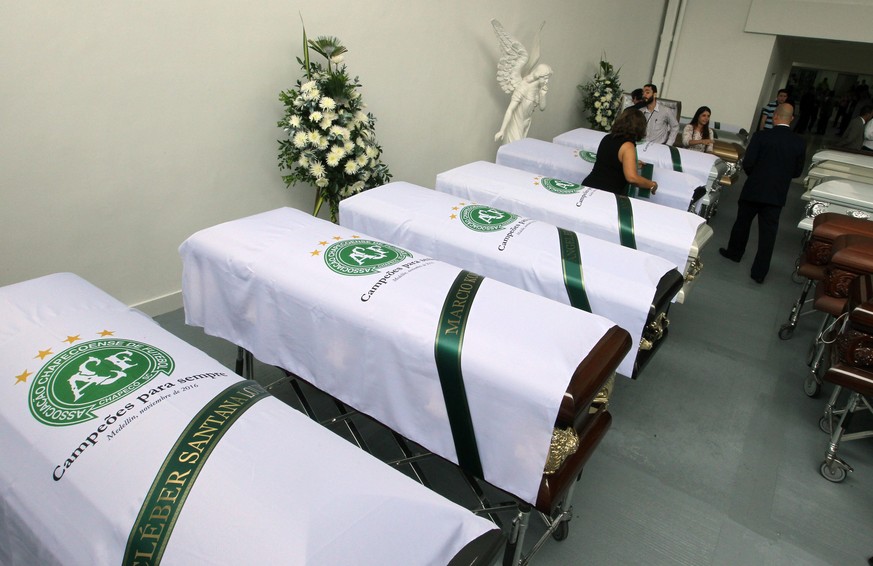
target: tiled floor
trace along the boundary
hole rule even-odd
[[[839,452],[856,469],[841,485],[828,482],[818,474],[829,439],[818,427],[829,386],[820,399],[809,399],[802,390],[806,353],[821,318],[816,314],[802,317],[792,340],[782,341],[776,336],[801,288],[790,279],[802,235],[796,225],[803,211],[800,182],[793,185],[789,205],[785,208],[771,271],[763,286],[751,281],[748,272],[756,243],[755,228],[747,257],[738,265],[719,257],[717,249],[725,244],[735,213],[739,186],[726,189],[717,215],[710,222],[716,234],[702,252],[704,270],[685,304],[671,307],[669,337],[637,381],[619,379],[610,406],[614,419],[612,427],[590,461],[576,489],[570,535],[563,542],[549,541],[535,557],[534,564],[662,565],[864,565],[873,553],[873,439],[846,443]],[[157,318],[167,328],[233,368],[235,347],[184,325],[181,310]],[[443,468],[426,469],[435,489],[465,503],[469,498],[460,482]],[[256,365],[257,379],[296,406],[290,386],[278,369]],[[368,423],[359,424],[376,454],[387,459],[397,456],[384,433]],[[321,414],[331,414],[336,410],[323,398],[316,400]],[[820,138],[810,138],[811,151]]]

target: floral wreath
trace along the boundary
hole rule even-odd
[[[337,222],[339,202],[343,199],[368,189],[387,183],[392,178],[388,168],[381,160],[382,150],[375,138],[375,117],[367,112],[358,90],[361,86],[358,77],[351,79],[342,60],[347,50],[337,38],[323,36],[309,41],[303,28],[304,59],[296,58],[305,76],[297,80],[295,86],[280,93],[279,97],[285,107],[284,117],[276,124],[287,133],[287,138],[279,140],[278,158],[280,170],[289,172],[282,177],[288,188],[300,182],[312,184],[317,190],[313,215],[317,215],[325,201],[329,204],[331,221]],[[310,49],[326,58],[326,66],[310,60]]]
[[[617,70],[608,62],[601,59],[599,66],[599,72],[595,74],[591,81],[577,86],[583,95],[582,107],[588,114],[589,123],[592,129],[600,131],[609,131],[616,117],[621,106],[621,87]]]

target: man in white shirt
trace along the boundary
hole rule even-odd
[[[646,136],[643,141],[673,145],[679,131],[679,125],[675,116],[668,108],[660,106],[657,101],[657,87],[653,84],[646,84],[643,88],[643,97],[647,104],[642,110],[647,122],[647,131]]]

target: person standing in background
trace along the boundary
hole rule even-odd
[[[767,129],[773,129],[773,113],[779,104],[784,104],[787,100],[790,92],[786,89],[780,89],[777,93],[776,99],[770,102],[762,108],[758,130]]]
[[[739,262],[742,258],[748,242],[752,222],[757,215],[759,232],[757,252],[752,265],[750,275],[755,282],[762,283],[768,272],[776,239],[781,211],[786,202],[791,180],[801,175],[805,160],[805,142],[802,137],[792,132],[789,127],[793,116],[793,107],[788,103],[778,105],[773,115],[774,128],[767,130],[762,130],[753,134],[743,160],[743,168],[747,176],[740,195],[736,220],[732,228],[727,248],[719,248],[719,254],[732,261]]]
[[[646,105],[641,109],[646,120],[646,135],[643,141],[672,145],[676,138],[679,131],[679,125],[676,116],[668,109],[659,105],[657,101],[657,87],[653,84],[646,84],[643,88],[643,94]]]
[[[866,127],[873,115],[873,105],[868,104],[861,108],[859,116],[851,119],[847,128],[842,137],[833,146],[840,149],[861,150],[865,141]],[[868,141],[871,145],[873,146],[873,141]],[[873,147],[867,149],[873,152]],[[873,134],[873,129],[870,133]]]

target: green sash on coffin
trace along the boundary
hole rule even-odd
[[[467,471],[480,478],[484,477],[461,369],[461,360],[464,334],[472,303],[484,277],[463,269],[457,276],[446,297],[441,313],[435,340],[435,358],[459,465]]]
[[[565,287],[572,306],[587,312],[592,312],[585,288],[581,262],[580,247],[576,233],[562,228],[557,228],[559,237],[564,281]]]
[[[625,247],[636,249],[634,229],[633,212],[632,203],[629,197],[615,194],[618,214],[620,244]]]
[[[233,423],[255,403],[269,394],[263,387],[253,381],[240,381],[227,388],[212,399],[192,420],[177,440],[161,467],[147,495],[130,533],[123,561],[123,565],[155,565],[159,564],[186,499],[196,479],[214,448]]]

